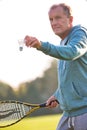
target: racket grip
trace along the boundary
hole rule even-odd
[[[48,107],[46,105],[46,101],[45,103],[40,104],[40,107]],[[50,102],[50,106],[51,104],[51,103],[55,101],[59,104],[58,100],[54,100]]]
[[[40,107],[46,107],[46,103],[42,103],[41,105],[40,103]]]
[[[55,101],[59,104],[58,100],[56,99],[57,100],[52,100],[50,103],[51,106],[51,103]]]

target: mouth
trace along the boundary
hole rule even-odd
[[[59,27],[54,27],[53,30],[56,31],[60,31],[62,29]]]

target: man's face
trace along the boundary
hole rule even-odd
[[[50,10],[49,14],[49,18],[51,26],[55,34],[62,38],[63,39],[67,36],[72,26],[72,16],[68,17],[64,12],[63,8],[61,7],[57,7],[57,8]]]

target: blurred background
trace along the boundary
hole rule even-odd
[[[48,41],[52,43],[57,45],[60,41],[59,37],[55,36],[51,29],[48,17],[48,13],[49,9],[52,4],[64,2],[68,4],[72,7],[73,11],[74,19],[74,25],[77,24],[82,24],[86,26],[87,28],[87,21],[86,23],[87,15],[86,16],[87,8],[87,1],[85,0],[72,0],[74,1],[66,0],[48,0],[44,1],[38,0],[0,0],[0,100],[18,100],[33,103],[40,103],[46,101],[55,91],[57,87],[58,82],[57,79],[57,59],[48,56],[32,48],[28,48],[24,46],[23,51],[19,51],[18,39],[22,39],[26,36],[24,35],[29,35],[37,37],[40,40],[44,41]],[[34,113],[34,115],[50,114],[59,113],[61,112],[60,108],[56,108],[52,110],[43,110],[43,114],[40,110]]]

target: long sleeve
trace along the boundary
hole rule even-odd
[[[42,45],[40,49],[42,52],[53,57],[64,60],[74,60],[80,57],[86,53],[87,51],[87,38],[86,33],[82,30],[77,30],[68,41],[67,44],[67,45],[60,46],[62,45],[56,46],[48,42],[42,42]]]

